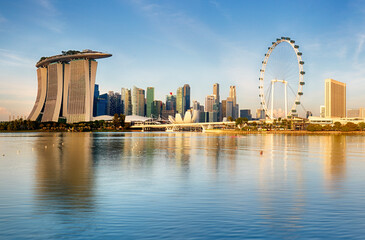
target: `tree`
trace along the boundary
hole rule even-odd
[[[123,127],[124,129],[125,125],[125,120],[126,116],[124,114],[120,114],[120,119],[121,127]]]
[[[120,125],[121,124],[120,119],[118,114],[116,114],[118,113],[114,114],[113,120],[113,124],[115,128],[118,128]]]
[[[342,124],[339,122],[335,122],[334,125],[334,130],[339,131],[341,130]]]
[[[229,121],[233,121],[233,120],[232,116],[228,116],[227,119]]]
[[[359,130],[359,126],[357,124],[350,122],[346,123],[343,127],[342,125],[341,131],[347,132],[352,131],[357,131]]]
[[[358,125],[360,130],[363,131],[365,128],[365,123],[364,122],[360,122]]]
[[[241,128],[244,123],[245,122],[243,118],[240,117],[235,120],[235,125],[239,128]]]

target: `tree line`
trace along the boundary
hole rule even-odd
[[[74,123],[52,122],[41,122],[19,119],[11,121],[5,122],[0,122],[0,131],[31,131],[35,130],[44,131],[69,131],[76,132],[99,131],[110,131],[125,130],[129,128],[129,125],[125,123],[125,115],[121,114],[115,114],[112,121],[104,121],[104,120],[85,122]]]

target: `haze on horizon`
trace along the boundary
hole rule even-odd
[[[166,95],[187,83],[191,86],[191,100],[197,100],[203,104],[206,95],[212,94],[214,83],[219,83],[221,99],[228,97],[230,84],[237,86],[237,99],[241,109],[248,108],[254,110],[259,107],[258,86],[259,71],[263,57],[272,41],[281,36],[292,37],[300,47],[305,63],[305,80],[304,95],[301,101],[307,109],[318,115],[320,105],[324,103],[324,78],[332,78],[347,84],[347,108],[364,107],[365,71],[364,43],[365,39],[365,1],[333,1],[329,0],[317,1],[278,1],[274,4],[270,1],[245,1],[231,2],[214,0],[210,1],[149,1],[137,0],[92,1],[82,2],[67,0],[21,0],[19,1],[0,1],[0,120],[8,120],[9,115],[29,115],[35,101],[37,90],[36,63],[41,57],[59,54],[64,50],[72,49],[77,50],[89,49],[114,54],[111,58],[100,60],[95,83],[100,85],[101,92],[118,91],[123,87],[130,88],[134,85],[145,89],[150,86],[155,87],[155,98],[164,101]]]

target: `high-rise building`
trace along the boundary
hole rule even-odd
[[[208,95],[207,97],[206,95],[205,104],[205,111],[208,112],[213,112],[213,107],[215,103],[215,96],[213,95]]]
[[[119,93],[111,91],[109,91],[108,94],[108,106],[107,115],[113,116],[116,114],[120,114],[122,111],[121,106],[122,108],[121,100],[121,96]]]
[[[184,108],[184,112],[183,114],[188,110],[190,109],[190,88],[189,84],[185,84],[183,88],[183,98],[184,106],[183,110]]]
[[[56,122],[61,118],[66,118],[68,123],[87,121],[91,121],[94,110],[94,92],[97,63],[94,59],[110,57],[112,55],[89,50],[85,50],[81,52],[77,51],[72,51],[64,52],[60,55],[43,58],[36,64],[38,79],[38,91],[35,104],[28,118],[30,120],[35,121],[35,120],[44,122],[51,121]]]
[[[230,89],[229,96],[232,100],[233,102],[233,106],[236,106],[236,87],[234,86],[230,86]]]
[[[193,103],[193,110],[197,110],[200,111],[200,103],[198,101],[194,100]]]
[[[219,88],[219,84],[217,83],[216,82],[213,86],[213,94],[216,98],[217,101],[220,102]]]
[[[266,117],[265,110],[263,109],[257,109],[256,112],[256,118],[259,119],[265,119]]]
[[[243,118],[247,118],[248,120],[252,120],[252,116],[251,111],[250,109],[241,109],[240,112],[240,117]]]
[[[221,107],[222,119],[226,117],[227,117],[226,112],[226,106],[227,100],[222,100]]]
[[[185,112],[184,109],[185,111],[185,103],[183,93],[183,89],[184,88],[180,87],[177,89],[176,102],[176,112],[181,114],[183,116]]]
[[[97,100],[100,94],[99,87],[99,85],[97,84],[95,84],[94,93],[94,97],[93,112],[93,117],[97,116]]]
[[[145,116],[145,90],[143,89],[138,88],[134,86],[133,88],[132,99],[132,114],[135,115],[141,116]]]
[[[96,116],[108,115],[108,108],[109,98],[107,93],[104,94],[100,95],[99,96],[95,104],[97,109]]]
[[[163,104],[162,105],[162,101],[158,100],[154,100],[152,104],[152,109],[151,116],[148,116],[150,117],[152,116],[154,118],[159,118],[161,116]]]
[[[320,107],[320,116],[321,118],[325,118],[325,107],[326,106],[322,105]]]
[[[176,111],[176,95],[172,95],[172,92],[171,94],[166,96],[166,110],[170,111],[172,110]]]
[[[122,108],[122,113],[126,115],[132,115],[132,100],[131,89],[122,88],[121,90]]]
[[[153,104],[154,98],[154,87],[148,87],[147,89],[146,106],[146,115],[147,117],[151,117]]]
[[[326,118],[339,118],[346,117],[346,84],[332,79],[326,79],[325,82],[325,114]]]
[[[234,116],[234,112],[233,99],[230,97],[228,97],[226,101],[226,114],[225,114],[227,118],[229,117],[233,117],[231,118],[235,119]]]

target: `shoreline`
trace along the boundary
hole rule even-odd
[[[214,134],[233,134],[248,135],[255,134],[266,135],[270,134],[277,135],[365,135],[365,131],[351,131],[347,132],[335,131],[309,131],[305,130],[293,131],[289,130],[269,131],[249,131],[233,130],[212,129],[208,130],[199,133]],[[0,129],[0,133],[82,133],[75,131],[48,131],[30,130],[8,131],[1,131]],[[105,132],[114,133],[135,132],[143,132],[139,130],[124,130],[120,131],[110,130],[97,130],[95,131],[84,131],[87,132]],[[166,132],[164,131],[148,131],[145,133],[162,132]],[[180,131],[183,132],[185,131]]]

